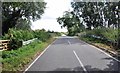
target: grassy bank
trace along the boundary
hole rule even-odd
[[[100,41],[96,40],[92,38],[86,37],[80,37],[80,39],[88,43],[90,43],[101,48],[103,48],[107,50],[110,50],[115,52],[115,48],[114,50],[113,48],[111,45],[107,45],[103,43]]]
[[[97,45],[98,45],[109,48],[109,49],[114,50],[119,50],[118,46],[117,48],[118,36],[118,29],[106,28],[98,28],[100,29],[95,29],[83,32],[84,33],[81,33],[80,37],[82,40],[91,42],[95,44],[97,43]]]
[[[118,36],[119,38],[118,33],[118,29],[106,28],[98,28],[100,29],[95,29],[87,31],[80,33],[79,38],[84,41],[101,49],[107,52],[113,56],[115,56],[117,58],[119,55],[118,56],[120,49],[117,45],[118,43],[117,44],[118,40]]]
[[[52,42],[56,39],[52,38],[47,41],[45,42],[36,41],[28,45],[22,47],[17,50],[7,51],[3,51],[2,54],[3,59],[2,62],[2,70],[5,71],[20,71],[24,70],[25,66],[30,62],[39,54]]]

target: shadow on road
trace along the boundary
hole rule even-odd
[[[117,62],[112,59],[110,60],[112,61],[108,64],[107,65],[108,67],[102,70],[98,68],[94,68],[90,65],[83,66],[86,68],[87,72],[88,73],[120,73],[120,63]],[[86,73],[83,69],[82,67],[77,67],[73,68],[56,68],[55,70],[47,72],[45,73]],[[109,60],[111,59],[109,58],[103,58]]]
[[[108,62],[107,67],[103,69],[93,67],[92,65],[86,65],[84,66],[87,71],[87,73],[120,73],[120,62],[118,62],[113,59],[109,57],[105,57],[107,58],[102,58],[102,60],[107,60],[105,61],[109,60],[111,62]],[[29,71],[25,73],[86,73],[83,69],[83,68],[79,66],[80,67],[76,67],[72,68],[73,67],[69,68],[63,68],[65,67],[61,68],[57,68],[51,71]],[[74,38],[66,38],[68,39],[64,38],[60,39],[62,38],[59,39],[55,41],[57,42],[53,43],[53,45],[59,45],[64,44],[65,45],[69,45],[68,40],[70,43],[71,44],[75,44],[86,45],[88,44],[84,42],[79,40],[76,38],[72,39]]]
[[[110,71],[117,71],[115,70],[119,71],[119,73],[120,73],[120,66],[120,62],[118,62],[115,60],[111,58],[101,58],[104,60],[111,60],[109,64],[107,64],[108,68],[103,69],[106,71],[112,70]]]
[[[107,68],[106,68],[102,70],[98,68],[95,68],[90,65],[83,66],[86,68],[87,72],[88,73],[120,73],[120,63],[118,62],[117,62],[111,58],[102,58],[102,60],[109,60],[111,61],[107,64]],[[82,67],[75,67],[73,68],[56,68],[55,70],[49,71],[28,71],[25,73],[86,73],[83,69]]]

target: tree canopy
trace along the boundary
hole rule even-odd
[[[117,28],[119,23],[118,22],[119,16],[118,12],[119,14],[119,8],[118,8],[120,4],[120,2],[72,2],[71,4],[74,12],[77,13],[78,16],[82,18],[83,18],[83,22],[85,22],[89,30],[90,28],[91,30],[91,27],[97,28],[98,27],[110,27]]]
[[[26,22],[32,20],[34,21],[41,18],[41,16],[44,12],[44,10],[46,7],[45,8],[46,4],[46,3],[42,1],[43,2],[3,2],[2,5],[2,34],[7,33],[9,29],[10,28],[11,28],[15,27],[20,20]]]
[[[76,16],[74,12],[66,11],[63,16],[64,17],[59,17],[57,18],[57,22],[63,26],[61,27],[67,27],[69,34],[67,35],[76,35],[74,34],[78,33],[83,30],[84,26],[80,23],[80,20],[78,16]],[[81,27],[82,27],[82,28],[81,29]]]

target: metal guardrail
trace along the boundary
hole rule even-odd
[[[0,50],[6,50],[10,49],[10,40],[0,40]],[[19,41],[21,42],[21,46],[24,45],[30,44],[31,43],[35,41],[36,40],[38,39],[36,38],[33,39],[25,41]]]
[[[22,45],[26,45],[31,43],[36,40],[38,39],[36,38],[26,41],[22,41]]]
[[[113,42],[118,43],[109,39],[107,39],[104,37],[93,35],[89,35],[89,37],[92,37],[98,39],[105,40],[109,42]],[[88,36],[88,35],[87,34],[87,36]]]
[[[118,43],[117,41],[113,41],[104,37],[100,36],[92,35],[88,35],[86,36],[91,37],[101,41],[104,43],[108,43],[108,45],[111,45],[116,48],[119,48],[117,47]]]

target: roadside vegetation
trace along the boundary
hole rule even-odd
[[[2,70],[5,71],[22,71],[28,63],[32,61],[34,58],[35,60],[35,56],[36,56],[42,52],[48,45],[49,44],[55,40],[56,39],[52,37],[58,36],[61,34],[57,32],[45,31],[44,29],[40,30],[34,30],[36,31],[28,30],[10,29],[7,34],[4,35],[2,39],[5,39],[3,40],[7,39],[11,41],[10,44],[9,49],[7,50],[2,51]],[[26,41],[32,39],[33,39],[36,38],[38,39],[29,44],[24,46],[25,45],[22,45],[21,41]]]
[[[14,49],[16,49],[22,46],[22,42],[25,41],[30,40],[36,38],[42,42],[46,42],[49,38],[53,37],[58,36],[61,34],[57,32],[45,31],[44,29],[38,30],[32,31],[34,30],[25,30],[15,29],[11,28],[13,29],[9,29],[8,33],[7,33],[3,36],[2,37],[3,40],[10,40],[9,50]]]
[[[11,71],[10,73],[14,71],[17,73],[17,71],[24,71],[24,70],[28,64],[40,54],[49,44],[55,40],[55,38],[54,37],[62,35],[60,34],[62,33],[51,31],[47,31],[44,29],[36,30],[32,30],[31,27],[31,21],[35,21],[41,18],[42,13],[43,14],[46,7],[46,3],[42,0],[42,2],[3,2],[2,5],[2,35],[0,35],[1,42],[3,40],[10,40],[7,51],[6,49],[0,52],[0,57],[1,55],[0,61],[2,64],[1,66],[0,64],[0,69],[2,66],[2,71],[7,72]],[[28,41],[33,39],[36,39],[28,44],[24,45],[23,46],[23,42]]]
[[[77,36],[81,38],[79,39],[83,39],[82,40],[96,44],[101,47],[102,45],[102,48],[106,48],[106,47],[113,50],[117,51],[119,54],[118,50],[120,50],[120,35],[119,31],[120,33],[119,27],[120,29],[119,22],[119,17],[120,19],[119,12],[119,6],[120,2],[78,2],[74,1],[72,2],[71,3],[71,7],[74,9],[71,11],[65,11],[62,17],[58,17],[57,20],[59,24],[63,27],[67,27],[68,31],[68,35],[73,36]]]
[[[26,65],[30,62],[31,62],[31,60],[35,59],[35,55],[36,56],[42,52],[48,45],[49,44],[54,40],[56,39],[52,37],[59,36],[60,34],[56,32],[45,31],[44,29],[40,30],[33,31],[31,30],[22,30],[10,29],[8,33],[4,35],[2,39],[10,39],[11,43],[10,41],[10,46],[8,50],[6,50],[2,51],[2,59],[3,57],[2,64],[2,70],[5,71],[18,71],[23,70]],[[38,39],[29,44],[24,46],[21,43],[21,41],[24,41],[29,40],[35,38],[36,38]]]
[[[112,29],[100,28],[102,29],[96,29],[89,31],[84,32],[79,35],[79,37],[80,39],[95,45],[99,47],[103,48],[107,50],[107,49],[112,51],[117,52],[119,49],[117,45],[118,45],[118,41],[117,43],[118,37],[118,29],[114,29],[110,28]]]

